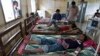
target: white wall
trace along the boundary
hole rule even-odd
[[[0,5],[0,26],[4,24],[5,23],[4,20],[3,13],[1,7],[1,3]]]
[[[52,15],[54,13],[56,9],[60,9],[61,11],[61,13],[66,13],[67,5],[67,0],[39,0],[39,9],[42,10],[46,11],[46,17],[51,17],[51,13]]]

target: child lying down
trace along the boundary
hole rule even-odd
[[[36,46],[34,45],[32,46],[27,45],[25,51],[25,53],[41,53],[45,52],[45,53],[59,51],[63,51],[67,49],[76,49],[75,52],[76,55],[78,55],[78,54],[83,47],[83,42],[87,40],[87,36],[84,34],[80,34],[78,38],[77,39],[75,38],[71,38],[63,39],[61,38],[57,39],[53,38],[49,39],[41,37],[37,37],[33,39],[28,43],[31,44],[39,44]],[[28,49],[27,50],[27,46],[30,46],[28,47],[32,49]]]

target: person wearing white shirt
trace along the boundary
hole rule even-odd
[[[75,1],[72,1],[71,5],[68,9],[67,12],[68,10],[68,14],[67,21],[71,21],[69,22],[74,21],[75,21],[76,16],[77,18],[78,11],[78,7],[76,5]]]
[[[17,1],[13,1],[13,5],[14,9],[15,18],[20,18],[21,14],[20,16],[20,9],[18,7],[18,2]]]

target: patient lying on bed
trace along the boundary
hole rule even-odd
[[[78,28],[77,27],[75,23],[65,26],[57,27],[59,28],[59,32],[60,34],[67,33],[82,33],[82,31]]]
[[[87,39],[86,35],[82,34],[81,33],[77,39],[75,38],[72,39],[72,38],[67,39],[69,38],[65,39],[63,39],[61,38],[57,39],[53,38],[49,39],[41,37],[37,37],[30,41],[29,43],[33,44],[37,44],[40,46],[34,46],[34,45],[30,47],[33,47],[33,49],[28,50],[30,49],[25,49],[25,53],[41,53],[45,52],[45,53],[59,51],[63,51],[67,49],[76,49],[75,52],[76,56],[78,54],[83,47],[83,42]],[[33,35],[33,37],[34,37],[34,36]]]

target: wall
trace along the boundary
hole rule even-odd
[[[5,23],[2,10],[1,3],[0,5],[0,26],[5,24]]]
[[[22,19],[25,19],[27,11],[29,11],[27,9],[28,5],[27,4],[27,0],[21,0],[21,4],[22,14],[23,15]]]
[[[41,10],[45,10],[46,12],[46,16],[48,17],[52,16],[50,15],[53,14],[56,9],[60,9],[61,11],[61,13],[66,13],[67,5],[67,0],[39,0],[39,9]]]
[[[53,14],[56,9],[60,9],[61,10],[61,13],[66,13],[66,10],[67,10],[67,3],[69,1],[71,3],[72,0],[40,0],[38,1],[39,7],[40,10],[45,10],[46,11],[46,15],[47,17],[50,17],[52,13]],[[84,0],[88,2],[88,6],[86,11],[86,17],[87,15],[93,15],[98,7],[99,8],[99,3],[100,3],[100,1],[99,0]],[[75,0],[77,5],[79,5],[80,4],[80,0]],[[91,9],[92,9],[92,10]],[[91,12],[92,11],[92,12]]]

